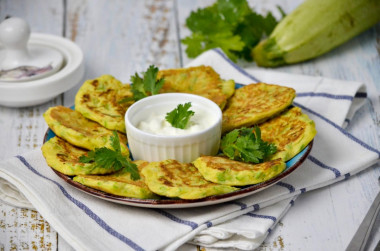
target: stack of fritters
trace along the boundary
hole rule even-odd
[[[110,140],[113,132],[103,127],[97,123],[86,119],[83,115],[78,112],[62,106],[59,106],[50,108],[43,114],[48,126],[58,135],[45,142],[42,148],[42,152],[49,166],[62,173],[71,176],[75,176],[74,180],[87,186],[113,194],[129,197],[138,198],[157,198],[157,196],[150,191],[144,181],[143,177],[137,181],[132,180],[129,173],[123,169],[118,171],[112,167],[108,169],[98,166],[94,163],[83,163],[79,160],[81,156],[87,155],[88,151],[103,147],[111,148]],[[126,157],[130,156],[126,145],[127,139],[125,134],[118,133],[121,152]],[[148,162],[136,162],[139,171]]]
[[[240,186],[260,183],[276,176],[282,172],[286,167],[285,162],[292,158],[306,147],[313,139],[316,134],[315,124],[307,115],[302,113],[300,108],[296,107],[292,107],[284,111],[279,115],[271,118],[263,123],[259,124],[262,140],[275,144],[277,148],[277,152],[268,158],[264,163],[256,164],[243,163],[223,157],[213,156],[203,156],[194,161],[193,163],[207,180],[221,184],[236,186]]]
[[[58,136],[64,139],[73,145],[90,150],[103,147],[111,148],[111,143],[110,138],[113,134],[111,130],[105,128],[97,123],[86,118],[80,113],[69,108],[61,106],[56,106],[48,109],[43,115],[50,129]],[[121,153],[128,156],[129,152],[128,148],[126,144],[127,140],[125,134],[119,133],[118,134],[121,144]]]
[[[77,93],[75,100],[75,110],[59,106],[51,108],[45,112],[44,117],[49,127],[57,136],[46,142],[41,149],[49,166],[66,175],[75,176],[73,180],[90,187],[120,196],[148,199],[155,199],[161,196],[189,199],[197,199],[237,191],[236,187],[260,183],[275,177],[285,169],[285,163],[310,143],[316,133],[314,122],[301,112],[301,108],[293,107],[289,108],[295,96],[295,90],[286,87],[261,83],[248,85],[236,90],[233,80],[224,81],[211,67],[204,66],[159,71],[157,78],[165,78],[165,83],[160,92],[182,92],[200,95],[214,101],[223,110],[223,134],[235,129],[260,125],[262,139],[276,145],[279,150],[264,162],[259,164],[245,163],[229,159],[223,156],[201,156],[192,163],[180,163],[174,159],[150,163],[140,160],[134,162],[138,167],[141,179],[136,181],[132,180],[129,173],[124,170],[107,169],[96,166],[92,163],[80,163],[79,157],[96,148],[109,147],[113,129],[118,131],[123,155],[129,157],[125,132],[124,117],[126,111],[133,102],[130,84],[123,84],[112,76],[104,75],[96,79],[86,81]]]

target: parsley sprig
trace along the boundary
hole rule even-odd
[[[162,87],[164,83],[164,78],[162,78],[157,80],[157,76],[159,69],[153,65],[150,65],[146,72],[143,72],[143,78],[141,78],[136,72],[133,76],[132,75],[130,80],[132,84],[132,89],[131,90],[134,95],[134,97],[135,101],[139,100],[148,96],[158,94],[159,91]]]
[[[185,129],[190,119],[194,114],[194,111],[190,110],[189,110],[191,106],[191,102],[190,102],[183,104],[179,104],[175,109],[168,113],[167,113],[165,118],[172,126],[176,128]]]
[[[236,129],[230,132],[223,137],[221,141],[221,149],[224,154],[231,159],[247,162],[256,163],[260,163],[264,161],[269,155],[273,154],[277,151],[277,147],[273,144],[266,142],[261,139],[261,132],[259,127],[255,126],[254,128],[246,128]]]
[[[236,61],[239,57],[252,62],[251,50],[264,36],[268,36],[277,24],[277,21],[270,11],[264,16],[257,13],[250,8],[246,0],[219,0],[212,5],[192,12],[186,20],[186,24],[192,33],[189,37],[185,37],[182,41],[183,44],[187,45],[186,52],[189,57],[196,57],[204,51],[214,48],[221,48],[224,52],[231,60]],[[283,17],[285,15],[282,9],[278,7]]]
[[[133,97],[128,97],[118,101],[118,103],[122,103],[132,101],[137,101],[148,96],[158,94],[164,83],[164,78],[158,79],[157,80],[157,76],[159,69],[153,65],[150,65],[146,71],[142,73],[142,78],[136,71],[135,75],[132,75],[130,79],[131,83],[132,83],[131,88],[132,94],[133,92]]]
[[[107,169],[113,168],[116,172],[117,171],[123,168],[131,174],[131,178],[134,180],[140,179],[140,176],[138,172],[137,165],[129,161],[126,157],[122,155],[121,150],[119,138],[117,132],[113,131],[113,136],[110,137],[111,145],[113,150],[105,147],[97,148],[88,152],[86,157],[86,155],[80,156],[79,161],[83,163],[95,163],[95,166]]]

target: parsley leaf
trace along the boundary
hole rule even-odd
[[[186,52],[189,57],[193,58],[205,51],[216,47],[221,48],[228,57],[232,60],[237,61],[237,55],[233,51],[239,51],[244,48],[244,44],[239,36],[235,36],[231,33],[207,34],[208,35],[193,33],[192,35],[182,40],[182,44],[183,43],[187,45]]]
[[[144,74],[144,77],[143,82],[145,91],[151,94],[152,95],[158,94],[159,91],[162,87],[164,83],[164,79],[162,78],[158,80],[157,81],[157,76],[159,69],[153,65],[150,65],[148,69]]]
[[[194,114],[194,111],[188,109],[191,107],[191,102],[189,102],[184,104],[185,105],[180,104],[173,110],[171,112],[167,113],[165,118],[173,127],[183,129],[186,127],[190,119]]]
[[[129,172],[133,181],[141,178],[138,172],[137,165],[129,161],[126,157],[122,155],[121,150],[119,138],[117,132],[113,131],[113,136],[110,137],[111,142],[111,146],[113,150],[105,147],[97,148],[88,152],[86,157],[86,155],[80,156],[79,161],[83,163],[95,163],[95,166],[100,167],[107,169],[114,168],[116,171],[124,168],[128,172]]]
[[[277,21],[270,11],[266,16],[258,14],[250,8],[246,0],[218,0],[213,5],[191,12],[186,20],[186,24],[192,34],[182,40],[183,44],[187,45],[186,52],[189,58],[195,57],[207,50],[214,48],[219,48],[232,60],[236,62],[238,58],[243,58],[248,61],[252,61],[251,51],[256,44],[265,36],[269,35],[277,24]],[[284,13],[280,7],[278,8],[283,17]]]
[[[159,91],[162,87],[164,83],[164,78],[158,79],[157,81],[157,76],[159,69],[153,65],[150,65],[146,72],[142,73],[143,77],[140,77],[138,73],[134,73],[136,74],[131,76],[130,80],[132,84],[131,86],[131,90],[133,94],[133,98],[136,102],[137,101],[150,95],[153,95],[158,94]],[[129,99],[125,99],[127,100],[122,100],[118,102],[126,102],[131,100]]]
[[[256,126],[257,127],[251,128],[246,128],[236,129],[227,134],[222,138],[221,143],[221,149],[225,155],[231,159],[247,162],[256,163],[260,163],[264,161],[269,155],[273,154],[277,151],[277,147],[273,144],[266,142],[261,139],[261,133],[260,128]]]

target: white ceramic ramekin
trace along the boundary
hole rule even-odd
[[[125,115],[125,119],[128,141],[131,153],[135,160],[158,161],[169,159],[175,159],[184,163],[188,163],[194,160],[201,155],[213,155],[217,154],[219,147],[221,135],[221,131],[222,113],[220,108],[212,101],[206,98],[197,95],[180,93],[169,93],[150,96],[140,100],[129,107]],[[206,111],[208,116],[212,117],[212,121],[207,128],[200,131],[185,135],[174,135],[170,136],[153,134],[143,131],[138,128],[138,124],[152,114],[162,111],[169,112],[180,105],[191,101],[192,107],[198,107]]]

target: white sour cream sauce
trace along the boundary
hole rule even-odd
[[[192,105],[189,110],[194,111],[194,115],[190,119],[185,129],[176,128],[171,125],[165,118],[166,114],[174,109],[170,109],[165,112],[159,113],[158,112],[154,113],[153,112],[143,120],[138,123],[137,128],[145,132],[157,135],[173,136],[178,135],[185,135],[195,133],[204,130],[208,128],[215,123],[216,116],[209,112],[204,109],[200,109],[197,107]]]

